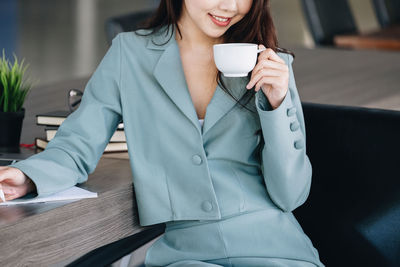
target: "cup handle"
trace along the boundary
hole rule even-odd
[[[257,53],[258,53],[262,52],[266,50],[265,46],[264,48],[258,49],[257,48]]]

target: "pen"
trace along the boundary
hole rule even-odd
[[[3,203],[4,201],[5,203],[5,198],[3,190],[0,188],[0,197]]]
[[[4,193],[1,187],[0,189],[0,197],[2,201],[3,202],[7,201],[5,199]],[[13,160],[10,165],[14,164],[15,162],[16,164],[16,160]]]

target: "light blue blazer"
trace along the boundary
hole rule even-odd
[[[303,203],[309,194],[312,170],[305,148],[305,128],[302,110],[292,70],[292,55],[278,53],[290,68],[289,91],[278,109],[272,110],[263,92],[259,90],[249,104],[254,113],[244,109],[218,86],[207,108],[203,128],[201,128],[188,90],[174,33],[170,40],[166,34],[155,34],[145,37],[138,36],[131,32],[118,35],[86,86],[80,107],[66,119],[44,151],[11,166],[19,169],[29,176],[36,185],[39,196],[53,193],[86,181],[89,174],[93,172],[119,122],[123,118],[133,176],[133,180],[139,212],[140,224],[144,226],[174,220],[215,220],[221,218],[221,212],[211,177],[231,177],[235,175],[243,180],[252,181],[252,177],[262,175],[266,189],[262,196],[274,208],[289,212]],[[246,92],[247,78],[223,78],[225,83],[238,99]],[[219,200],[230,204],[230,213],[251,209],[243,196],[233,194],[232,199]],[[253,134],[262,128],[262,136]]]

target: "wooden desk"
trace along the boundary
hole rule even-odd
[[[79,201],[49,204],[34,204],[11,207],[0,207],[0,238],[2,244],[0,248],[0,261],[2,266],[45,266],[61,262],[69,262],[90,251],[95,248],[117,240],[139,231],[139,227],[136,209],[136,204],[132,201],[133,197],[130,168],[127,160],[109,159],[102,159],[97,168],[88,181],[83,187],[99,193],[99,197],[95,199],[87,199]]]
[[[397,25],[382,29],[378,31],[366,34],[356,35],[343,35],[335,36],[334,41],[335,45],[341,47],[359,49],[372,49],[391,50],[395,50],[400,51],[400,25]]]
[[[133,190],[131,168],[127,159],[112,159],[108,154],[108,158],[102,157],[94,173],[90,175],[88,181],[82,187],[98,193],[99,197],[95,199],[87,199],[79,201],[59,202],[43,204],[31,204],[22,206],[0,207],[0,260],[1,266],[48,266],[53,264],[70,262],[95,248],[117,240],[144,229],[139,226]],[[56,109],[67,109],[66,95],[70,88],[83,88],[88,78],[84,78],[33,89],[28,96],[25,106],[26,114],[24,121],[21,142],[32,143],[35,137],[44,135],[44,127],[36,125],[35,114]],[[34,150],[24,149],[24,153],[34,153]]]
[[[85,188],[99,193],[99,199],[87,199],[71,203],[64,203],[41,205],[40,204],[8,208],[0,207],[0,261],[2,266],[29,265],[49,265],[59,263],[67,263],[100,246],[119,239],[141,230],[138,224],[138,220],[131,183],[132,177],[128,160],[118,159],[102,158],[93,174],[89,176],[88,182],[84,184]],[[291,48],[295,53],[294,69],[297,85],[302,101],[333,104],[395,109],[400,110],[400,53],[377,51],[353,51],[323,48],[314,49],[298,48]],[[24,142],[31,143],[35,137],[44,134],[43,127],[35,126],[35,114],[55,109],[66,108],[66,94],[70,88],[83,88],[88,78],[84,78],[33,89],[28,97],[25,107],[27,111],[22,136]]]

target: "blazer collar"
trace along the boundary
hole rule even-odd
[[[168,26],[163,26],[159,31],[154,33],[149,36],[152,38],[149,38],[147,44],[147,48],[155,50],[165,50],[174,40],[176,43],[175,36],[175,32],[173,24]],[[170,34],[171,36],[171,31],[173,31],[171,39],[169,39]]]
[[[148,39],[147,48],[154,50],[163,50],[163,51],[154,69],[153,74],[166,93],[181,111],[192,123],[198,130],[203,135],[217,123],[228,111],[234,107],[236,101],[230,96],[218,85],[215,90],[214,94],[206,110],[203,128],[202,130],[199,124],[198,119],[185,78],[178,45],[175,38],[175,28],[173,24],[169,26],[162,28],[159,32],[154,34]],[[224,78],[222,74],[223,80],[234,96],[238,99],[247,91],[243,90],[247,82],[248,78]]]

